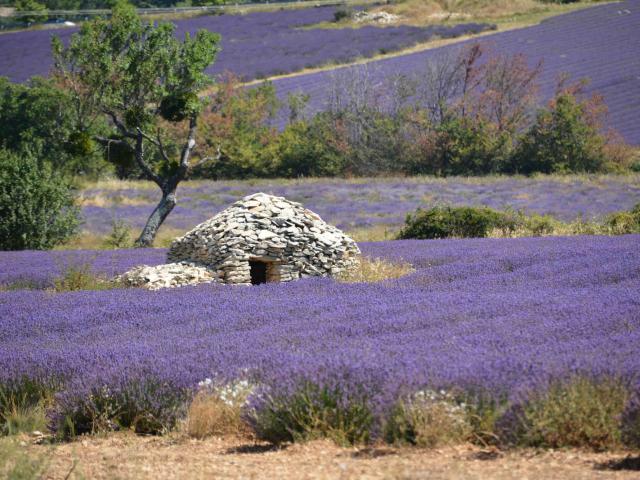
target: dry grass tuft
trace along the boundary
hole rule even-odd
[[[158,233],[154,242],[154,247],[159,248],[166,248],[170,246],[174,239],[182,236],[186,233],[184,229],[178,229],[166,225],[161,227]]]
[[[348,231],[347,233],[351,238],[357,242],[363,242],[386,241],[395,239],[399,228],[395,226],[390,226],[381,224],[366,228],[360,228]]]
[[[336,278],[343,283],[371,283],[400,278],[414,271],[413,267],[408,263],[394,263],[384,259],[378,258],[374,258],[362,257],[355,268],[343,273]]]
[[[466,442],[471,438],[472,428],[465,417],[465,404],[458,404],[451,394],[443,391],[439,392],[428,390],[418,392],[410,398],[400,403],[386,425],[385,434],[386,440],[390,443],[414,445],[425,448],[436,448],[446,445],[452,445]]]
[[[188,410],[188,414],[185,423],[184,428],[187,435],[194,438],[201,439],[212,436],[220,436],[251,437],[251,430],[241,417],[241,404],[238,402],[231,402],[227,401],[214,392],[210,391],[201,391],[195,397]]]
[[[382,10],[399,15],[403,18],[402,23],[420,26],[429,24],[456,23],[471,21],[479,22],[484,21],[502,24],[533,24],[549,16],[589,6],[595,2],[591,0],[583,0],[567,4],[550,3],[537,0],[405,0],[405,1],[379,7],[375,10]]]

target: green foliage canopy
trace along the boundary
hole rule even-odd
[[[463,207],[438,206],[425,210],[419,209],[413,214],[408,214],[406,219],[404,228],[399,232],[398,239],[434,239],[455,237],[462,238],[470,238],[486,237],[493,229],[499,229],[507,231],[515,229],[517,225],[516,220],[512,215],[485,207]]]
[[[105,169],[105,165],[95,144],[87,131],[78,131],[70,96],[65,90],[59,88],[50,80],[34,77],[27,84],[13,84],[5,78],[0,77],[0,146],[16,152],[27,152],[38,158],[47,160],[56,171],[69,175],[80,175],[97,176]],[[97,122],[93,129],[98,129],[104,126]]]
[[[519,173],[530,174],[535,172],[546,173],[593,172],[601,170],[606,161],[604,151],[605,139],[591,119],[588,110],[588,103],[579,101],[574,94],[568,93],[558,94],[550,108],[539,111],[535,124],[523,136],[513,158],[512,171]]]
[[[74,234],[79,224],[79,210],[74,204],[74,199],[68,183],[45,162],[39,162],[27,154],[20,155],[6,150],[0,150],[0,249],[5,250],[40,249],[49,249],[65,241]]]
[[[161,224],[176,204],[175,190],[189,172],[191,154],[194,148],[198,117],[205,103],[197,94],[213,81],[204,71],[213,61],[218,51],[219,35],[200,29],[193,38],[188,33],[182,42],[174,37],[175,26],[170,23],[153,24],[144,22],[131,5],[121,2],[114,5],[110,19],[97,19],[83,24],[80,31],[73,36],[69,46],[65,48],[59,38],[54,37],[52,43],[55,64],[53,77],[70,92],[80,132],[89,132],[97,122],[106,120],[113,129],[111,135],[97,135],[92,138],[109,149],[116,144],[121,151],[117,158],[123,160],[122,150],[131,152],[144,177],[156,183],[162,191],[162,198],[148,220],[137,242],[138,246],[150,246]],[[180,149],[176,140],[169,138],[167,131],[169,125],[188,121],[186,137]]]
[[[197,114],[202,104],[194,94],[210,84],[212,79],[203,71],[216,57],[219,35],[200,29],[193,38],[188,33],[182,43],[174,37],[175,26],[170,23],[161,23],[156,26],[142,21],[131,6],[120,3],[114,7],[111,20],[99,19],[83,24],[80,32],[74,35],[67,49],[56,36],[52,41],[56,75],[72,92],[79,107],[79,119],[85,125],[97,116],[105,114],[110,117],[118,128],[123,127],[134,130],[152,127],[162,113],[171,121],[179,121]]]

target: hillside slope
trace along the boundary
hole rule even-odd
[[[542,100],[546,100],[553,94],[558,75],[566,71],[575,79],[587,77],[591,80],[586,91],[602,93],[609,109],[609,126],[616,129],[631,144],[640,145],[640,18],[640,0],[628,0],[623,2],[597,6],[551,18],[536,26],[484,36],[481,41],[498,52],[513,53],[524,53],[532,64],[543,59],[543,69],[540,79],[540,95]],[[325,106],[328,90],[332,84],[335,70],[331,70],[280,79],[275,82],[280,97],[284,98],[291,92],[303,92],[311,95],[310,110],[319,111]],[[376,80],[398,73],[419,73],[427,63],[443,50],[459,48],[459,44],[439,48],[371,62],[369,72]]]

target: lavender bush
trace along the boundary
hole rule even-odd
[[[89,411],[98,419],[104,411],[86,406],[98,391],[126,399],[127,409],[145,420],[140,426],[128,416],[106,414],[106,421],[148,430],[168,428],[181,411],[181,404],[205,377],[224,382],[247,377],[260,388],[252,398],[254,419],[284,400],[298,398],[301,386],[312,385],[330,396],[308,395],[310,405],[335,404],[334,418],[362,418],[367,422],[365,431],[355,430],[354,438],[375,438],[398,400],[425,388],[461,391],[488,404],[515,403],[551,383],[584,375],[594,378],[616,377],[632,386],[640,371],[637,347],[640,342],[640,275],[639,235],[596,237],[407,241],[361,244],[365,255],[412,263],[416,272],[396,280],[372,284],[342,284],[329,279],[308,279],[288,284],[268,284],[249,288],[209,285],[153,292],[132,289],[59,293],[20,290],[0,293],[0,384],[14,384],[25,378],[42,383],[63,381],[53,414],[54,419]],[[163,251],[119,252],[122,270],[129,262],[153,264],[163,261]],[[96,269],[111,263],[114,252],[94,252]],[[18,253],[3,253],[5,264],[18,275],[21,266],[9,260]],[[162,387],[162,395],[154,394],[156,384]],[[25,257],[47,253],[22,252]],[[327,431],[336,427],[329,420]]]

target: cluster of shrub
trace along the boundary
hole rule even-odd
[[[289,177],[310,176],[354,176],[391,174],[466,175],[594,172],[623,171],[640,166],[634,163],[632,151],[614,133],[603,130],[606,110],[601,97],[584,95],[584,82],[570,84],[565,78],[559,81],[556,95],[544,108],[537,108],[536,84],[539,68],[529,68],[523,56],[486,55],[478,45],[456,54],[444,54],[429,64],[421,76],[409,77],[400,75],[380,82],[374,71],[365,66],[342,70],[335,75],[326,110],[314,115],[305,115],[308,96],[290,96],[284,107],[280,105],[270,84],[249,90],[235,87],[233,78],[225,79],[212,99],[212,106],[203,115],[204,138],[211,143],[207,151],[215,150],[220,154],[193,172],[200,178]],[[288,121],[280,132],[272,126],[275,118],[283,118],[279,106],[286,110]]]
[[[575,375],[563,380],[552,381],[517,401],[481,392],[468,392],[454,388],[447,390],[425,388],[397,399],[395,403],[382,411],[371,403],[365,394],[348,394],[342,388],[325,386],[303,381],[290,394],[272,395],[245,379],[222,385],[207,379],[194,389],[177,389],[166,383],[148,380],[129,383],[115,390],[106,387],[93,390],[89,396],[79,396],[75,392],[57,393],[55,388],[27,379],[12,386],[0,385],[0,436],[33,430],[50,431],[60,440],[72,438],[77,435],[129,429],[142,434],[162,434],[179,429],[199,439],[212,435],[248,435],[276,444],[315,438],[329,438],[343,445],[368,443],[381,440],[393,445],[413,445],[429,448],[465,442],[502,447],[587,448],[597,450],[640,446],[640,402],[630,382],[618,378]]]
[[[286,102],[280,102],[271,83],[245,89],[232,74],[221,78],[201,115],[195,156],[206,160],[192,172],[192,177],[217,179],[259,177],[346,176],[397,174],[461,175],[606,172],[640,168],[620,138],[603,128],[607,109],[600,96],[584,94],[584,82],[571,84],[565,79],[559,80],[555,98],[539,109],[536,94],[540,65],[530,69],[524,56],[490,55],[477,44],[456,53],[444,53],[430,62],[421,74],[413,77],[401,75],[380,81],[370,66],[342,69],[334,77],[326,110],[312,115],[307,114],[308,95],[291,95]],[[0,147],[50,163],[56,171],[74,176],[93,177],[114,174],[122,178],[143,177],[130,150],[119,149],[117,144],[99,145],[92,139],[99,134],[109,136],[111,128],[105,120],[81,127],[70,92],[48,80],[35,78],[23,86],[0,80]],[[166,120],[160,127],[176,140],[165,143],[165,151],[176,150],[187,126]],[[288,119],[282,130],[273,126],[285,115]],[[147,160],[158,163],[163,160],[157,155]]]
[[[599,222],[580,219],[567,223],[548,215],[533,214],[528,216],[524,212],[512,210],[499,211],[486,207],[467,207],[437,206],[427,209],[419,209],[414,213],[407,215],[404,226],[398,234],[398,239],[421,239],[466,238],[565,235],[615,235],[640,233],[640,203],[630,210],[612,213]]]

